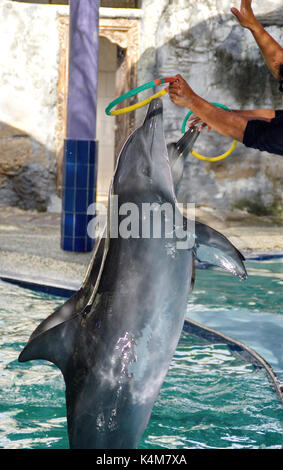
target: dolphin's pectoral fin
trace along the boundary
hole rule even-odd
[[[81,324],[81,313],[73,317],[73,318],[31,338],[23,350],[18,358],[19,362],[25,362],[31,360],[37,360],[39,359],[46,360],[55,364],[62,372],[64,374],[68,362],[73,352],[75,340],[75,336]]]
[[[195,241],[194,252],[197,260],[201,262],[205,262],[222,268],[227,271],[243,279],[247,279],[247,273],[243,263],[244,257],[229,241],[225,236],[208,226],[197,221],[195,224]]]

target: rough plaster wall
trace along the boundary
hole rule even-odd
[[[59,39],[56,18],[58,14],[68,14],[68,7],[28,4],[0,0],[0,80],[0,204],[14,204],[43,209],[48,203],[48,196],[55,191],[56,164],[55,147],[55,137],[57,117],[57,91]],[[250,32],[240,27],[230,12],[231,0],[204,0],[197,2],[190,0],[142,0],[143,18],[141,24],[139,74],[139,85],[160,76],[182,73],[196,92],[208,100],[221,102],[233,108],[283,107],[283,96],[277,91],[278,86],[267,69]],[[255,151],[238,144],[236,151],[224,161],[212,164],[199,161],[190,156],[179,195],[179,200],[188,200],[224,208],[239,204],[243,200],[260,203],[269,210],[279,209],[282,204],[283,158]],[[267,29],[283,46],[283,32],[280,21],[282,14],[281,0],[265,2],[253,1],[255,13],[263,17],[270,12],[272,18]],[[163,98],[166,138],[168,142],[176,140],[180,137],[180,129],[186,110],[173,105],[167,96]],[[212,156],[225,151],[230,141],[216,134],[203,132],[196,145],[199,152]],[[144,108],[137,113],[138,124],[144,116]],[[240,1],[234,1],[234,5],[239,7]],[[34,187],[35,193],[28,190]],[[275,13],[280,8],[281,14]]]
[[[154,78],[181,73],[197,93],[208,100],[225,104],[233,109],[250,109],[264,107],[283,108],[283,96],[278,91],[278,85],[268,70],[250,32],[240,27],[230,11],[232,5],[239,7],[240,2],[225,0],[204,0],[200,2],[184,0],[143,0],[144,13],[141,36],[141,57],[139,63],[139,83],[143,83]],[[202,162],[191,156],[187,165],[184,179],[179,194],[179,199],[184,202],[188,200],[221,208],[227,208],[236,205],[258,203],[271,213],[278,211],[282,206],[283,172],[283,161],[282,157],[256,151],[238,144],[235,152],[224,161],[216,163]],[[181,124],[188,110],[175,106],[167,96],[163,99],[164,105],[164,123],[167,142],[179,139]],[[270,15],[276,19],[276,25],[265,26],[267,30],[283,46],[283,32],[279,19],[281,14],[283,25],[282,2],[278,0],[263,2],[254,0],[253,4],[256,15],[262,18],[281,7],[280,14]],[[227,149],[230,145],[230,141],[213,132],[208,134],[204,131],[195,146],[198,151],[208,156],[215,156]],[[143,109],[138,112],[138,123],[143,119]]]
[[[98,96],[97,107],[97,138],[99,143],[98,156],[97,194],[107,197],[114,170],[115,120],[110,118],[105,113],[105,109],[109,103],[115,99],[115,80],[117,64],[117,46],[105,38],[100,37],[99,54]]]
[[[0,61],[0,204],[20,205],[25,208],[37,208],[43,211],[48,203],[49,194],[56,192],[56,167],[55,144],[57,117],[57,98],[59,38],[56,17],[59,11],[67,12],[68,7],[57,6],[23,4],[6,0],[0,0],[0,42],[1,46]]]

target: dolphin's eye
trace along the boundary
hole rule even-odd
[[[145,176],[150,177],[151,177],[151,170],[149,166],[146,166],[142,168],[142,172]]]

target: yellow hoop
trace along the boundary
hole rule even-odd
[[[152,101],[153,99],[164,96],[168,91],[168,88],[166,88],[161,91],[142,101],[130,106],[126,107],[122,109],[115,110],[110,112],[110,115],[114,116],[124,114],[133,111],[146,105]]]
[[[125,93],[119,97],[115,99],[109,104],[105,110],[106,114],[110,116],[115,116],[127,113],[133,111],[146,105],[156,98],[164,96],[169,90],[168,87],[148,98],[142,101],[130,106],[120,109],[112,111],[113,107],[117,105],[123,101],[136,95],[143,91],[156,86],[161,85],[165,83],[171,83],[176,79],[173,77],[166,77],[164,78],[156,79],[151,81]]]
[[[127,92],[114,100],[109,104],[105,110],[106,114],[110,116],[115,116],[124,114],[133,111],[142,107],[150,103],[153,99],[161,97],[165,95],[170,89],[167,87],[150,97],[142,101],[130,106],[120,109],[112,111],[112,108],[123,101],[147,89],[160,85],[164,83],[170,83],[175,81],[175,77],[164,77],[166,78],[157,79],[147,83]],[[235,139],[233,143],[229,150],[223,154],[219,156],[211,158],[203,156],[199,154],[193,150],[191,150],[192,155],[197,158],[201,160],[213,162],[221,160],[229,156],[234,150],[237,144]],[[185,129],[186,123],[189,117],[192,113],[192,111],[189,111],[184,120],[182,126],[182,133],[185,134]],[[230,111],[227,107],[221,104],[217,103],[210,103],[216,106],[224,109]]]
[[[192,155],[197,158],[201,160],[206,161],[215,162],[223,159],[229,156],[234,150],[237,144],[237,140],[234,140],[232,145],[230,149],[226,152],[222,154],[219,156],[210,158],[208,157],[203,156],[199,154],[193,150],[191,150]],[[184,134],[185,133],[185,129],[188,118],[191,116],[192,112],[193,111],[189,111],[187,115],[185,117],[182,126],[182,130],[180,131]],[[223,109],[229,112],[231,112],[231,110],[226,106],[219,103],[212,102],[211,104],[215,106]]]
[[[237,140],[234,140],[232,145],[230,149],[228,151],[223,154],[219,156],[210,158],[208,157],[203,156],[199,154],[193,150],[191,150],[192,155],[197,158],[201,160],[213,162],[221,160],[229,156],[234,150],[237,144]]]

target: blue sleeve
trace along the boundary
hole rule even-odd
[[[245,146],[263,151],[266,151],[270,153],[281,155],[283,156],[283,110],[279,110],[275,112],[275,118],[269,122],[260,120],[254,120],[248,121],[244,134],[243,142]]]

